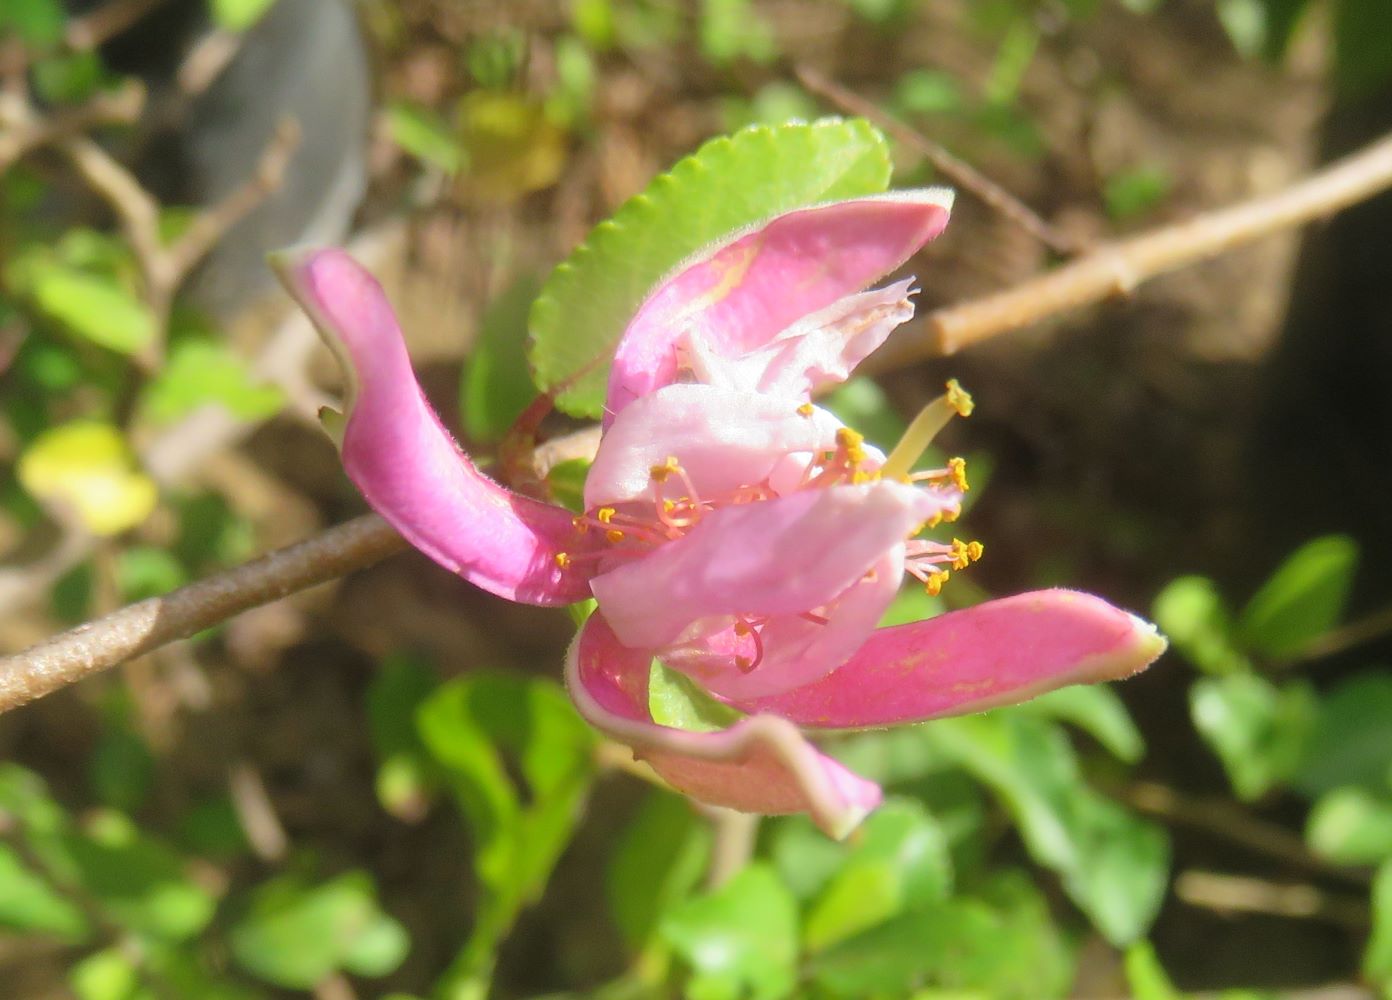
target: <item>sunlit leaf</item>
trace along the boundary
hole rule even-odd
[[[1153,602],[1152,615],[1160,629],[1170,640],[1176,649],[1203,671],[1214,674],[1224,674],[1249,669],[1250,664],[1237,648],[1232,637],[1234,628],[1230,615],[1213,581],[1205,577],[1185,576],[1174,580],[1163,589]]]
[[[283,395],[279,389],[256,378],[246,363],[225,345],[199,339],[187,339],[175,344],[160,374],[146,386],[141,397],[142,416],[156,425],[166,425],[179,420],[197,407],[210,404],[218,404],[241,421],[258,421],[274,415],[283,406]]]
[[[528,314],[539,288],[538,282],[529,275],[518,279],[491,303],[483,318],[461,378],[461,414],[465,432],[471,440],[480,443],[499,442],[537,394],[527,363],[526,348]]]
[[[1365,977],[1378,986],[1381,993],[1385,995],[1392,990],[1392,861],[1387,861],[1379,868],[1374,880],[1371,898],[1372,914],[1372,930],[1363,957],[1362,970]]]
[[[135,470],[130,450],[119,429],[97,421],[75,421],[44,432],[22,453],[17,464],[17,477],[26,490],[38,500],[75,516],[87,530],[99,535],[115,535],[143,521],[153,510],[157,501],[157,488],[151,478]]]
[[[655,659],[650,667],[649,688],[649,709],[655,723],[673,728],[699,732],[709,732],[726,728],[739,718],[739,713],[715,700],[697,684],[678,671],[665,666]]]
[[[310,989],[331,974],[343,969],[370,976],[384,975],[402,962],[410,946],[403,926],[381,910],[371,878],[363,872],[351,872],[315,886],[291,875],[265,883],[252,892],[244,914],[233,924],[228,937],[233,957],[241,967],[264,981],[288,988]]]
[[[0,843],[0,926],[22,931],[56,935],[71,940],[80,940],[88,933],[87,920],[77,905],[54,888],[43,875],[28,868],[18,854],[8,846]]]
[[[1088,733],[1120,760],[1130,763],[1138,761],[1144,753],[1144,740],[1121,699],[1112,688],[1101,685],[1071,685],[1045,694],[1015,707],[1017,713],[1041,715],[1069,723]]]
[[[211,10],[215,20],[220,27],[235,32],[244,31],[251,27],[267,13],[275,0],[211,0]]]
[[[795,900],[770,867],[757,862],[742,870],[716,891],[690,900],[666,915],[661,924],[661,934],[693,970],[685,995],[694,1000],[735,1000],[743,996],[755,1000],[775,1000],[792,995],[796,982],[797,932],[797,908]]]
[[[1315,852],[1337,863],[1352,865],[1379,863],[1392,857],[1392,800],[1385,794],[1378,795],[1356,787],[1336,788],[1317,800],[1309,815],[1306,830],[1306,840]]]
[[[1249,647],[1274,657],[1291,656],[1338,623],[1343,613],[1358,562],[1358,547],[1350,537],[1332,534],[1308,542],[1287,558],[1251,599],[1239,618],[1238,634]]]
[[[44,259],[35,263],[29,275],[28,290],[39,310],[74,333],[100,346],[127,355],[139,353],[153,342],[157,329],[154,314],[126,285],[110,275],[82,270],[51,259]]]
[[[1279,688],[1263,678],[1246,674],[1236,674],[1197,680],[1190,690],[1191,715],[1199,732],[1219,756],[1238,796],[1247,800],[1258,798],[1271,788],[1290,779],[1305,754],[1315,715],[1314,697],[1307,685],[1295,683]]]
[[[709,142],[659,177],[597,228],[549,277],[531,312],[530,362],[542,388],[564,387],[557,404],[572,415],[599,417],[610,357],[627,322],[655,283],[679,262],[730,231],[782,212],[827,200],[883,192],[889,181],[890,163],[884,138],[864,121],[831,119],[808,125],[759,126]]]
[[[385,113],[388,131],[393,141],[406,152],[427,164],[450,175],[457,172],[465,160],[459,140],[442,118],[427,108],[404,102],[397,102],[388,106]]]
[[[1130,945],[1125,954],[1124,969],[1133,1000],[1184,1000],[1183,994],[1173,985],[1165,971],[1152,945],[1146,940]]]

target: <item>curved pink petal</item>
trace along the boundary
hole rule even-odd
[[[816,407],[804,415],[789,400],[696,384],[673,384],[634,402],[616,419],[605,434],[585,484],[586,509],[635,500],[655,501],[651,469],[676,456],[701,498],[713,498],[767,479],[789,453],[809,453],[826,450],[835,450],[840,421],[827,411]]]
[[[415,379],[397,321],[378,282],[343,251],[326,248],[281,255],[273,262],[288,290],[298,300],[338,358],[348,376],[347,421],[341,445],[345,470],[369,503],[420,551],[483,589],[512,600],[538,604],[566,604],[589,597],[588,574],[574,566],[561,570],[554,557],[561,551],[575,552],[585,540],[575,536],[568,511],[511,493],[480,473],[459,449],[425,399]]]
[[[976,711],[1026,700],[1061,686],[1118,679],[1142,670],[1163,652],[1167,643],[1152,625],[1089,594],[1055,588],[1000,599],[924,621],[877,630],[854,656],[825,679],[785,694],[731,702],[742,711],[775,713],[802,726],[833,729],[887,726]]]
[[[808,490],[757,503],[721,508],[709,513],[685,536],[660,546],[644,556],[593,578],[590,587],[616,634],[627,646],[655,650],[677,642],[688,627],[710,616],[799,614],[827,604],[867,573],[876,562],[937,510],[940,501],[929,492],[896,482],[882,481],[864,485]]]
[[[718,732],[692,732],[661,726],[653,722],[648,707],[649,652],[627,648],[616,639],[600,612],[592,615],[567,654],[566,684],[581,715],[603,732],[628,746],[674,788],[701,801],[743,811],[770,814],[807,812],[822,830],[839,839],[850,833],[881,800],[880,788],[815,750],[789,721],[771,716],[754,716]]]
[[[781,693],[812,683],[832,672],[862,646],[895,596],[903,575],[904,547],[896,546],[873,566],[869,572],[812,617],[798,614],[773,615],[759,630],[759,646],[755,648],[752,635],[741,635],[728,626],[712,636],[691,637],[659,653],[664,663],[691,676],[714,695],[734,701]],[[741,669],[735,657],[743,656],[746,663],[757,661],[751,669]]]
[[[606,424],[631,401],[677,379],[679,342],[700,337],[713,353],[731,358],[762,346],[800,319],[862,289],[894,269],[947,226],[952,192],[941,188],[909,191],[832,203],[785,213],[754,229],[740,232],[681,266],[652,293],[629,324],[617,348],[610,375],[605,414]]]
[[[726,357],[719,354],[701,337],[690,337],[682,342],[685,364],[700,383],[778,396],[798,401],[809,399],[821,389],[847,380],[854,368],[885,341],[893,330],[913,316],[911,277],[879,289],[850,295],[794,323],[765,344],[741,355]]]

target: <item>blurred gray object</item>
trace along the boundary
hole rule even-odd
[[[246,33],[238,38],[217,32],[204,0],[166,0],[102,48],[102,56],[114,71],[143,78],[151,94],[135,154],[137,172],[145,185],[167,205],[208,205],[216,202],[251,179],[280,122],[289,117],[298,124],[300,139],[281,187],[231,230],[184,289],[189,300],[214,315],[226,318],[270,285],[270,276],[263,259],[268,251],[295,243],[341,241],[365,190],[367,137],[371,108],[371,82],[368,56],[351,8],[345,0],[280,0]],[[194,61],[212,55],[216,67],[218,50],[231,56],[204,87],[189,93],[181,81]],[[69,10],[79,14],[101,6],[107,0],[68,0]]]

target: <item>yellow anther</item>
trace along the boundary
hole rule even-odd
[[[554,557],[554,561],[559,568],[564,569],[570,566],[572,561],[570,555],[565,552],[557,552]]]
[[[960,417],[968,417],[974,409],[974,402],[970,394],[960,386],[956,379],[951,379],[946,384],[946,399]]]
[[[968,544],[954,537],[951,544],[950,554],[952,569],[961,570],[967,568],[970,564],[971,560],[968,549]]]
[[[924,589],[929,596],[938,596],[941,592],[943,585],[950,579],[950,571],[943,570],[930,573],[924,584]]]
[[[677,505],[675,501],[670,499],[664,499],[662,502],[662,510],[664,514],[671,514],[676,509]]]
[[[943,522],[950,523],[956,522],[960,515],[960,508],[953,507],[944,509],[941,513],[941,518]]]
[[[808,403],[804,403],[798,407],[796,412],[803,417],[811,417],[815,411],[815,407],[809,401]]]
[[[611,529],[606,532],[606,539],[613,544],[621,541],[626,537],[623,531],[616,529]]]
[[[955,457],[948,460],[948,469],[954,486],[963,493],[967,492],[970,488],[966,473],[966,459],[959,457]]]
[[[747,622],[742,620],[737,620],[733,627],[734,635],[742,637],[750,634],[752,630],[751,626]]]
[[[665,482],[668,477],[675,472],[679,471],[680,467],[678,460],[675,456],[668,456],[663,463],[650,467],[650,473],[653,480],[660,483]]]
[[[603,524],[610,524],[615,516],[616,512],[615,508],[611,507],[602,507],[596,513],[596,519]]]
[[[942,512],[936,512],[929,517],[919,529],[921,531],[925,529],[932,529],[937,527],[943,522],[944,518]]]
[[[978,561],[982,558],[984,551],[984,546],[980,541],[974,540],[967,544],[967,555],[972,562]]]

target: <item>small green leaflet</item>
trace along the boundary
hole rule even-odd
[[[626,325],[650,290],[676,265],[728,233],[789,210],[826,201],[881,193],[887,188],[892,167],[885,138],[863,119],[825,119],[810,124],[754,125],[731,136],[712,139],[623,205],[610,220],[603,222],[551,273],[531,311],[529,358],[539,388],[558,391],[557,407],[575,416],[597,418],[601,412],[610,356]]]

